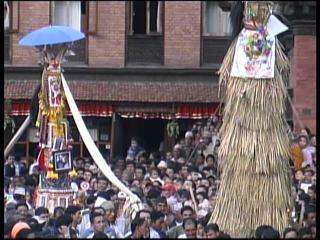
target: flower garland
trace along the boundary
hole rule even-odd
[[[4,132],[7,128],[7,126],[11,125],[11,131],[13,134],[16,126],[14,121],[13,118],[12,119],[9,115],[5,114],[4,121]]]
[[[174,120],[173,120],[167,124],[167,132],[169,137],[173,137],[174,136],[176,138],[178,138],[179,134],[179,126],[178,122],[177,122]]]
[[[259,56],[264,55],[268,57],[271,53],[272,41],[266,39],[266,30],[261,26],[259,33],[255,33],[253,34],[248,37],[247,42],[245,46],[245,51],[247,58],[248,56],[250,60],[256,60]]]

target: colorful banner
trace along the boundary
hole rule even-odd
[[[251,30],[243,29],[239,35],[237,42],[233,63],[230,76],[234,77],[247,78],[254,78],[258,79],[265,78],[274,78],[275,52],[275,37],[269,37],[265,31],[255,31]]]

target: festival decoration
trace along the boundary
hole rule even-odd
[[[39,150],[38,160],[39,168],[42,170],[40,176],[41,177],[40,192],[59,191],[55,194],[59,197],[55,199],[46,199],[45,201],[51,213],[54,210],[50,208],[58,204],[58,200],[56,199],[62,198],[69,201],[65,201],[65,207],[72,203],[72,198],[71,179],[70,172],[72,172],[72,167],[66,169],[68,171],[57,171],[64,168],[66,164],[70,165],[71,157],[65,159],[61,154],[61,159],[56,159],[56,153],[61,151],[70,152],[67,144],[71,137],[68,126],[69,126],[65,113],[65,98],[61,83],[61,69],[60,64],[67,46],[46,46],[43,51],[44,61],[47,65],[45,67],[42,75],[41,88],[38,94],[38,100],[39,110],[36,122],[38,129],[40,152]],[[40,200],[43,194],[39,194]],[[66,194],[71,194],[70,196],[66,196]],[[48,194],[49,197],[53,195]],[[59,170],[57,164],[59,164]]]
[[[29,46],[40,46],[42,59],[40,61],[44,66],[41,84],[39,88],[38,95],[33,98],[32,102],[35,103],[34,99],[38,98],[38,104],[39,110],[37,117],[36,126],[38,127],[39,145],[40,150],[37,158],[39,166],[41,170],[39,187],[37,190],[37,206],[46,206],[52,214],[54,206],[62,206],[66,207],[70,204],[80,203],[77,194],[71,187],[71,178],[77,174],[72,165],[71,151],[73,141],[71,137],[69,125],[65,113],[66,99],[81,136],[92,157],[102,172],[111,182],[127,195],[134,214],[143,207],[141,200],[126,187],[113,173],[103,157],[94,143],[85,125],[62,73],[61,68],[61,63],[69,46],[68,42],[72,42],[84,38],[84,34],[68,27],[62,26],[47,26],[32,32],[20,40],[20,45]],[[30,111],[30,115],[25,121],[27,125],[34,117],[36,111]],[[34,105],[33,109],[38,109]]]
[[[272,2],[264,1],[238,1],[231,12],[231,20],[239,27],[239,20],[243,22],[242,30],[234,28],[234,36],[238,36],[232,42],[219,70],[219,84],[225,86],[226,92],[224,101],[225,105],[223,112],[223,123],[220,130],[221,142],[218,153],[221,171],[221,181],[217,196],[216,204],[209,222],[218,224],[222,231],[229,233],[233,237],[239,238],[246,237],[254,237],[255,229],[262,225],[271,225],[281,233],[289,224],[291,220],[287,210],[292,208],[291,193],[291,184],[289,160],[289,140],[285,115],[286,88],[283,77],[289,70],[288,60],[283,51],[281,44],[275,36],[287,28],[272,15]],[[241,11],[245,15],[242,20]]]
[[[15,123],[13,119],[9,114],[10,110],[11,111],[10,107],[11,109],[11,101],[9,100],[5,100],[5,104],[4,121],[4,132],[10,125],[11,127],[11,131],[13,134],[16,127]]]
[[[30,113],[30,120],[36,120],[36,127],[38,127],[39,147],[39,151],[37,159],[40,172],[40,181],[37,191],[37,197],[36,206],[46,206],[52,214],[55,206],[61,205],[66,207],[73,202],[74,191],[71,187],[71,178],[76,174],[72,166],[70,147],[72,141],[70,133],[69,124],[65,115],[65,98],[61,83],[61,63],[65,54],[69,47],[69,43],[84,38],[84,34],[66,26],[45,26],[30,33],[22,38],[18,43],[23,46],[35,46],[40,49],[41,57],[40,61],[44,66],[41,82],[34,95],[32,101]],[[64,155],[61,153],[69,153]]]
[[[175,120],[173,120],[167,124],[167,132],[169,137],[173,137],[178,138],[179,134],[179,125],[177,121]]]

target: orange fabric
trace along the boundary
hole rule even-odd
[[[290,150],[291,158],[293,162],[295,171],[300,170],[302,168],[302,164],[304,160],[304,159],[301,147],[298,145],[294,145]]]
[[[23,229],[30,229],[30,227],[27,223],[23,222],[19,222],[15,224],[11,231],[11,238],[15,239],[18,233]]]

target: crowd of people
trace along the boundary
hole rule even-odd
[[[218,149],[220,145],[219,130],[221,123],[217,117],[198,122],[178,140],[172,151],[166,152],[157,151],[149,153],[133,137],[126,156],[108,160],[108,163],[116,176],[134,193],[141,199],[144,205],[144,209],[132,214],[127,196],[108,181],[92,159],[78,157],[74,159],[74,164],[77,175],[72,178],[72,186],[78,191],[72,204],[66,207],[56,206],[52,214],[45,206],[35,207],[35,202],[39,180],[39,172],[36,161],[28,167],[26,160],[11,154],[6,160],[4,172],[5,214],[4,238],[136,238],[232,238],[229,234],[221,230],[217,224],[209,222],[214,207],[222,169],[219,168]],[[292,189],[292,198],[295,204],[292,214],[292,223],[283,232],[279,232],[271,226],[259,226],[256,230],[256,238],[315,238],[316,230],[316,159],[315,155],[316,147],[316,136],[312,134],[305,128],[298,136],[292,135],[291,159],[293,184]],[[87,183],[87,188],[83,190],[83,182]]]

